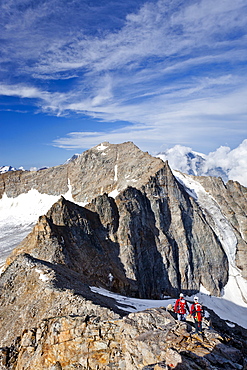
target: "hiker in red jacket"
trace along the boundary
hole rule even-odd
[[[189,308],[187,303],[185,299],[184,298],[183,293],[180,293],[180,297],[176,300],[174,308],[174,311],[177,315],[177,319],[180,321],[186,321],[185,316],[187,310],[189,313]]]
[[[198,297],[194,297],[194,302],[191,306],[190,311],[190,313],[194,318],[196,333],[198,333],[198,332],[202,334],[202,319],[204,315],[203,307],[202,306],[198,301]]]

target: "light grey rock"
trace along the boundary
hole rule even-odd
[[[49,369],[61,366],[62,370],[73,369],[120,369],[133,370],[143,368],[156,370],[173,366],[177,369],[213,369],[222,363],[225,369],[239,369],[244,363],[243,342],[226,342],[222,333],[230,335],[228,327],[214,318],[215,326],[220,333],[205,331],[205,342],[191,334],[191,324],[178,323],[164,308],[127,315],[127,307],[119,306],[115,300],[92,292],[89,286],[93,285],[103,287],[114,292],[141,298],[160,298],[163,293],[175,296],[181,291],[190,294],[198,292],[201,284],[214,295],[219,295],[228,279],[228,261],[212,218],[196,199],[190,196],[173,175],[168,164],[141,151],[131,143],[116,145],[104,143],[87,151],[68,164],[32,173],[18,171],[0,175],[0,197],[5,191],[8,196],[14,197],[33,188],[41,192],[55,195],[67,193],[70,184],[74,201],[88,202],[84,208],[61,197],[45,215],[41,216],[32,231],[9,256],[0,280],[0,366],[14,370]],[[195,177],[216,201],[223,215],[231,225],[237,241],[236,263],[246,277],[246,199],[247,189],[232,181],[225,185],[219,178]]]
[[[224,337],[218,332],[205,330],[204,337],[192,334],[190,324],[178,322],[163,308],[158,308],[130,314],[122,319],[103,319],[99,316],[69,316],[51,317],[43,321],[36,327],[31,330],[25,330],[18,341],[14,342],[11,347],[5,347],[2,352],[6,359],[5,363],[6,369],[27,370],[64,370],[77,369],[92,370],[96,369],[101,370],[113,369],[134,370],[140,369],[147,370],[176,369],[189,370],[194,369],[201,370],[205,369],[212,370],[219,368],[227,370],[243,369],[244,359],[244,352],[239,349],[244,343],[244,339],[228,336],[228,344],[224,343]]]

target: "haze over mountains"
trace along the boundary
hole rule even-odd
[[[214,309],[238,331],[238,324],[244,327],[247,307],[247,189],[242,185],[231,180],[224,184],[221,178],[206,176],[191,176],[171,169],[169,163],[143,152],[132,143],[114,144],[104,142],[90,149],[63,165],[37,171],[9,171],[0,175],[0,217],[2,272],[0,279],[0,289],[1,345],[8,347],[6,358],[12,358],[20,369],[70,369],[73,362],[80,369],[95,369],[95,360],[99,369],[107,369],[107,365],[94,357],[108,353],[104,329],[97,340],[90,337],[78,347],[78,341],[84,334],[89,319],[91,327],[97,331],[93,319],[100,316],[109,327],[121,316],[127,315],[136,305],[128,300],[120,302],[108,292],[141,299],[159,299],[164,296],[176,297],[181,290],[190,298],[194,293],[203,296],[208,309]],[[161,346],[157,343],[157,356],[145,358],[146,346],[140,357],[128,348],[124,359],[116,353],[124,353],[122,338],[117,336],[117,332],[124,331],[121,320],[111,331],[117,347],[122,349],[115,352],[109,348],[115,367],[124,361],[123,369],[144,368],[145,364],[158,363]],[[127,318],[129,332],[122,335],[133,339],[132,346],[136,348],[137,327],[145,316],[145,330],[150,333],[153,324],[148,313],[135,319]],[[166,324],[175,329],[176,323],[163,310],[150,313],[155,317],[155,329],[160,330],[156,318],[165,331]],[[240,369],[245,351],[236,354],[234,365],[224,365],[223,369]],[[62,344],[65,337],[68,342],[73,341],[75,352],[68,351],[55,346]],[[180,339],[187,343],[188,330],[181,327]],[[80,357],[81,346],[87,344],[85,355],[90,366]],[[100,339],[101,346],[91,351],[90,343]],[[173,358],[187,348],[177,346]],[[62,367],[52,367],[58,358]],[[168,361],[169,347],[162,357]],[[137,363],[133,364],[130,359],[136,356]],[[72,312],[78,319],[69,317]],[[182,363],[187,363],[185,358],[181,357]],[[31,365],[25,368],[25,360]],[[77,353],[72,360],[71,352]],[[137,335],[144,334],[141,328]],[[192,369],[190,364],[183,369]],[[202,363],[197,369],[204,369]],[[214,345],[208,352],[215,350]],[[170,343],[166,336],[165,342]]]

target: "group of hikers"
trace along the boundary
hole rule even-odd
[[[185,321],[186,317],[185,316],[187,312],[194,318],[195,328],[196,333],[202,333],[202,320],[204,315],[204,311],[202,306],[199,302],[197,296],[194,297],[194,300],[190,308],[189,307],[187,302],[184,297],[183,293],[180,293],[180,294],[179,298],[175,301],[174,311],[177,315],[177,319],[180,321]]]

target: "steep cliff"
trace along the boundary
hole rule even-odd
[[[247,251],[246,238],[246,189],[233,181],[225,185],[220,179],[205,177],[191,177],[215,203],[219,208],[219,218],[224,217],[226,222],[231,226],[233,236],[236,240],[234,248],[229,246],[234,256],[229,256],[216,220],[210,213],[210,202],[206,199],[203,203],[180,181],[172,173],[168,164],[141,151],[131,142],[117,145],[103,143],[85,152],[74,160],[65,165],[32,173],[16,172],[1,175],[2,187],[7,195],[14,196],[34,188],[48,194],[58,194],[70,191],[72,200],[86,204],[84,209],[68,203],[64,200],[59,202],[41,219],[28,239],[21,243],[20,249],[28,254],[31,249],[35,257],[70,265],[93,282],[101,282],[120,292],[129,293],[143,297],[158,297],[163,293],[175,295],[180,290],[190,293],[198,291],[201,285],[214,295],[220,295],[222,289],[228,281],[229,265],[236,262],[244,278],[246,275],[246,255]]]
[[[139,187],[147,182],[151,174],[156,173],[158,169],[163,168],[163,161],[148,154],[141,151],[132,142],[127,142],[122,144],[117,144],[103,143],[93,148],[86,151],[74,160],[64,165],[59,166],[32,172],[26,171],[22,171],[8,172],[0,175],[0,197],[5,193],[10,197],[15,197],[32,189],[35,189],[42,193],[53,195],[65,194],[69,189],[68,185],[70,184],[72,196],[75,201],[85,203],[89,202],[97,196],[104,193],[117,192],[129,186],[135,186]]]
[[[237,182],[229,181],[225,184],[223,182],[220,178],[202,177],[196,177],[195,179],[212,195],[219,205],[223,215],[229,222],[234,232],[236,239],[236,253],[234,257],[236,261],[236,265],[241,271],[244,278],[247,279],[247,189]]]
[[[70,192],[70,201],[61,196],[52,206],[46,214],[40,216],[34,228],[9,256],[0,279],[0,364],[3,369],[45,369],[50,370],[119,368],[125,370],[146,369],[213,369],[223,362],[222,369],[245,369],[246,339],[241,340],[235,336],[239,329],[244,339],[246,334],[241,328],[230,331],[221,321],[220,333],[205,330],[204,342],[191,335],[191,324],[179,324],[164,308],[127,315],[132,308],[93,291],[90,287],[95,286],[133,297],[158,299],[164,294],[174,297],[181,291],[189,295],[196,293],[203,287],[213,295],[220,296],[234,271],[241,279],[246,278],[246,218],[247,214],[246,189],[237,183],[231,182],[224,184],[221,179],[173,174],[168,164],[141,151],[131,143],[116,145],[103,143],[87,151],[66,165],[35,172],[13,172],[0,175],[0,193],[14,198],[33,189],[45,194],[58,195]],[[247,299],[247,294],[242,290],[242,300]],[[218,319],[213,323],[216,330],[217,326]],[[83,207],[74,202],[83,202]]]
[[[222,288],[226,283],[228,275],[227,259],[219,241],[210,227],[205,221],[203,214],[197,206],[178,186],[168,168],[169,175],[162,173],[147,186],[147,193],[144,186],[143,191],[133,188],[128,188],[119,194],[116,199],[110,198],[105,194],[96,198],[93,202],[84,207],[79,206],[62,198],[52,206],[47,215],[40,217],[39,221],[33,230],[13,252],[7,260],[8,265],[21,253],[27,253],[43,261],[64,265],[80,274],[82,281],[86,281],[91,284],[100,285],[117,292],[142,298],[158,298],[163,294],[175,295],[181,290],[191,294],[199,290],[201,283],[215,295],[219,295]],[[170,175],[173,186],[169,185],[166,190],[164,182]],[[159,190],[163,192],[162,198],[153,197],[153,193],[158,194]],[[147,194],[151,187],[153,190],[149,198]],[[166,212],[161,210],[168,205]],[[180,193],[180,200],[176,195]]]

